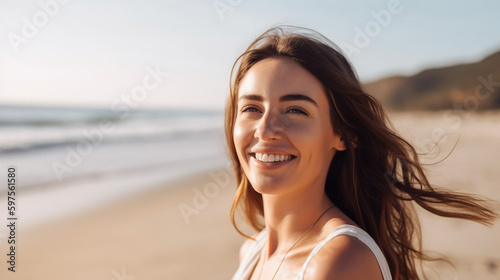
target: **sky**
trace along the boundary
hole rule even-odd
[[[365,82],[393,75],[413,75],[424,69],[477,61],[500,49],[500,16],[500,1],[428,0],[330,1],[304,1],[198,0],[150,0],[136,1],[114,0],[0,0],[0,104],[67,106],[91,106],[112,108],[125,103],[134,108],[182,108],[223,109],[229,90],[229,74],[234,61],[256,37],[275,24],[287,24],[311,28],[323,34],[342,48],[354,66],[361,80]]]

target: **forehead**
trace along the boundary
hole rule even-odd
[[[289,57],[271,57],[258,62],[250,68],[240,83],[238,92],[240,96],[246,94],[262,95],[264,98],[273,99],[288,94],[298,93],[306,95],[314,99],[319,103],[328,104],[322,84],[317,78]]]

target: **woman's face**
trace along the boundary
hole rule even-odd
[[[239,160],[248,179],[256,191],[263,194],[276,194],[303,190],[315,186],[323,189],[329,165],[336,151],[344,149],[343,142],[333,131],[330,119],[328,101],[321,83],[309,72],[287,57],[274,57],[265,59],[252,66],[242,80],[239,87],[237,116],[234,131],[234,142]]]

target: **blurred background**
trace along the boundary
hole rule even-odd
[[[0,0],[0,182],[0,234],[0,279],[229,279],[238,266],[238,248],[243,240],[230,225],[229,211],[236,186],[228,159],[223,128],[223,111],[229,88],[229,74],[234,61],[256,37],[275,24],[287,24],[312,28],[335,42],[352,62],[366,91],[383,102],[396,129],[414,144],[427,165],[431,181],[440,186],[485,196],[499,202],[500,110],[500,1],[413,1],[409,0],[347,1],[252,1],[246,0],[162,1],[64,0],[14,1]],[[447,256],[457,267],[435,262],[426,268],[429,279],[500,279],[500,227],[496,225],[490,228],[467,222],[438,218],[421,212],[425,247]],[[15,214],[8,214],[8,167],[16,169]],[[11,237],[15,237],[15,263],[9,263],[11,250]],[[17,217],[15,235],[8,227],[8,217]],[[7,269],[15,265],[16,273]]]

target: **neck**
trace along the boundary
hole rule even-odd
[[[268,256],[272,255],[276,252],[281,252],[286,250],[300,238],[327,209],[333,205],[324,192],[320,192],[308,191],[309,192],[297,194],[263,195],[263,204],[265,216],[265,221],[268,237]]]

